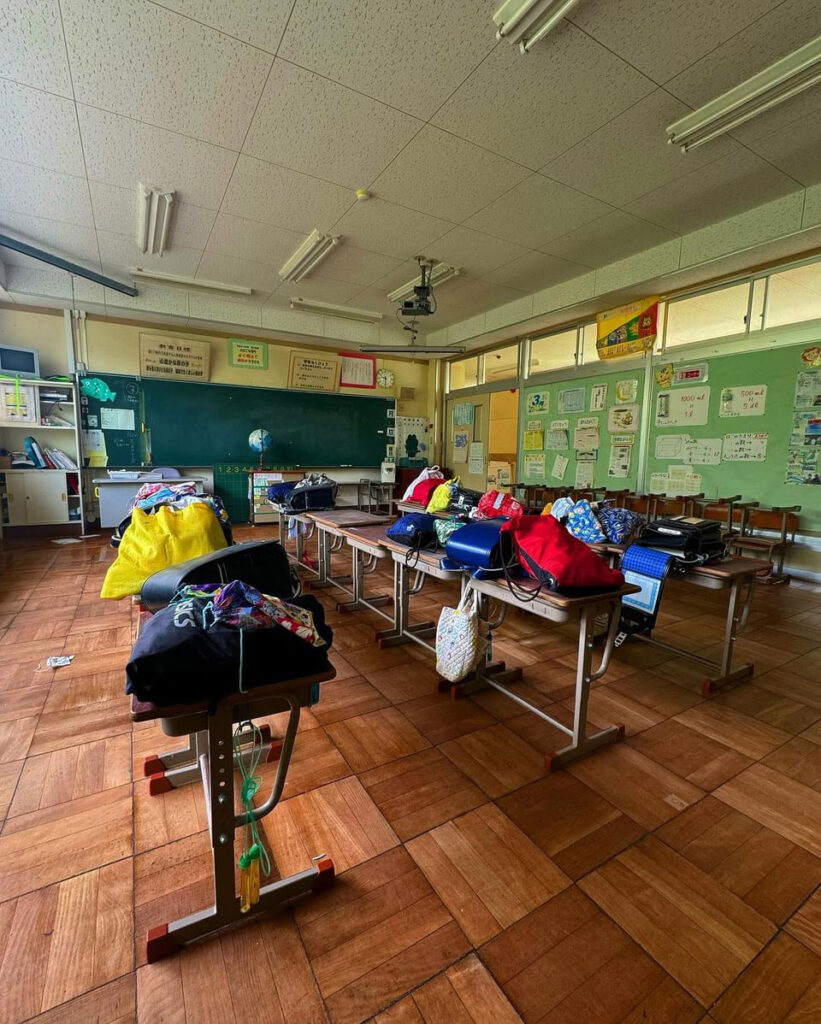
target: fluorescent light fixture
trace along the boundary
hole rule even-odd
[[[201,279],[165,273],[152,270],[146,270],[138,267],[128,271],[133,277],[168,285],[207,290],[217,291],[240,295],[249,296],[253,293],[252,289],[247,287]]]
[[[278,271],[279,277],[286,281],[298,282],[308,275],[321,260],[325,258],[340,241],[340,236],[323,235],[315,228]]]
[[[161,191],[139,182],[138,189],[137,232],[136,239],[137,245],[141,252],[161,256],[166,248],[175,194],[175,191]]]
[[[430,271],[430,284],[437,286],[461,274],[461,269],[442,263],[436,263]],[[417,277],[387,295],[388,300],[393,303],[398,303],[414,297],[414,287],[420,284],[420,279]]]
[[[410,344],[406,346],[397,346],[381,345],[369,346],[363,345],[358,348],[364,354],[383,354],[387,355],[396,354],[400,355],[433,354],[446,354],[450,355],[464,353],[466,349],[464,345],[458,346],[417,346]]]
[[[383,319],[382,313],[316,301],[303,299],[298,297],[291,297],[290,305],[292,309],[310,312],[368,323],[377,323]]]
[[[581,0],[506,0],[492,16],[497,28],[497,39],[506,39],[513,44],[518,44],[521,53],[526,54],[537,43],[561,22],[561,21]]]
[[[805,90],[821,83],[821,35],[802,47],[771,65],[722,95],[667,127],[668,141],[686,152],[730,131],[754,117],[797,95]]]

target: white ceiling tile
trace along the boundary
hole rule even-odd
[[[160,5],[271,53],[275,52],[287,22],[294,0],[204,0],[156,0]]]
[[[237,159],[234,152],[114,114],[78,104],[78,112],[89,178],[136,191],[138,181],[160,188],[176,190],[180,201],[213,210],[218,209]]]
[[[430,255],[441,262],[462,268],[467,273],[472,276],[481,276],[527,253],[526,247],[462,226],[457,226],[430,245]]]
[[[0,221],[8,234],[29,244],[65,258],[87,264],[99,271],[100,262],[95,231],[90,227],[84,227],[59,221],[3,211],[0,215]],[[4,250],[3,259],[5,263],[16,263],[20,257],[12,250]]]
[[[61,22],[58,0],[3,0],[1,13],[2,27],[0,34],[0,66],[4,78],[72,98],[72,91]]]
[[[363,287],[372,284],[400,265],[401,261],[383,254],[375,253],[348,245],[343,242],[332,250],[329,256],[320,263],[311,278],[327,278],[359,285]]]
[[[568,15],[571,21],[657,82],[664,82],[777,5],[781,0],[743,0],[736,2],[709,0],[689,0],[685,5],[678,0],[620,0],[617,5],[608,0],[586,0]]]
[[[353,188],[366,186],[414,134],[422,125],[416,119],[350,89],[282,60],[276,60],[243,148],[245,153]]]
[[[25,303],[32,296],[61,299],[84,305],[88,303],[104,304],[104,290],[102,286],[87,280],[39,263],[34,266],[8,266],[7,287],[17,302]]]
[[[685,233],[728,217],[795,190],[798,186],[796,182],[751,152],[741,149],[736,155],[712,162],[641,197],[626,206],[626,211],[674,231]]]
[[[278,284],[273,293],[274,298],[285,303],[289,302],[292,297],[314,300],[336,304],[350,304],[356,306],[356,302],[349,301],[361,290],[361,286],[355,283],[333,280],[316,276],[312,276],[297,283],[285,281]]]
[[[621,206],[646,193],[721,157],[728,156],[739,151],[738,144],[726,138],[717,140],[708,147],[703,147],[685,155],[676,147],[669,145],[664,127],[689,112],[689,107],[659,88],[541,169],[543,174],[616,206]]]
[[[269,265],[278,269],[304,240],[304,234],[274,227],[251,220],[220,213],[217,217],[207,245],[208,251]]]
[[[804,191],[799,191],[684,236],[682,240],[681,266],[687,266],[768,241],[800,229],[804,202]]]
[[[0,150],[5,158],[74,175],[85,176],[85,168],[74,104],[70,100],[0,79]]]
[[[355,203],[334,226],[334,234],[343,234],[346,243],[401,259],[406,259],[417,254],[431,255],[426,251],[434,239],[439,238],[453,226],[450,222],[376,198],[365,201]]]
[[[611,207],[578,191],[539,175],[534,174],[468,220],[468,226],[533,249],[540,248],[550,239],[559,236],[611,211]]]
[[[654,246],[672,237],[673,233],[667,229],[626,213],[621,210],[615,210],[568,233],[551,240],[541,247],[543,251],[588,267],[598,267],[633,254],[643,249]]]
[[[60,174],[53,171],[7,160],[0,159],[0,221],[4,211],[28,214],[85,226],[93,226],[93,222],[87,184],[84,178]]]
[[[121,275],[135,267],[191,277],[197,271],[202,249],[190,249],[177,246],[168,250],[161,256],[139,252],[136,242],[135,231],[124,234],[103,230],[98,227],[97,232],[102,262],[105,267],[118,270]]]
[[[397,265],[385,275],[374,282],[374,287],[386,294],[404,285],[411,280],[420,278],[420,269],[418,263],[412,258]]]
[[[596,294],[605,294],[616,289],[649,279],[660,274],[670,273],[678,269],[680,261],[681,239],[676,238],[643,252],[600,268],[596,271],[595,284]]]
[[[815,227],[821,224],[821,184],[806,188],[802,225],[804,228]]]
[[[95,224],[98,229],[134,237],[136,233],[137,211],[137,189],[128,189],[91,180],[90,185]],[[172,211],[172,219],[168,239],[168,252],[179,247],[201,250],[205,245],[216,217],[216,212],[181,202],[175,202]]]
[[[536,252],[530,252],[508,264],[495,270],[482,279],[528,292],[536,291],[579,275],[585,271],[584,267],[557,257]]]
[[[486,0],[463,0],[447,2],[440,0],[417,0],[411,5],[400,5],[384,0],[300,0],[295,6],[278,55],[420,117],[427,119],[468,74],[495,45],[495,29]]]
[[[63,19],[76,100],[236,150],[241,146],[273,59],[269,55],[145,0],[62,0]]]
[[[524,290],[495,283],[485,279],[461,278],[448,282],[447,290],[443,287],[438,295],[439,304],[444,312],[455,306],[461,308],[466,312],[481,311],[498,306],[522,297]]]
[[[279,279],[275,269],[267,265],[240,258],[206,251],[202,256],[196,276],[202,279],[253,288],[253,290],[267,296],[279,285]]]
[[[515,46],[500,45],[462,84],[433,118],[435,124],[533,168],[539,168],[654,89],[653,83],[577,28],[566,23],[550,34],[550,38],[523,57]]]
[[[108,312],[113,314],[118,309],[133,310],[178,316],[188,316],[188,308],[189,293],[185,289],[172,286],[164,287],[157,285],[137,283],[138,295],[133,297],[105,288],[105,299]]]
[[[811,185],[821,181],[821,109],[816,108],[798,122],[790,124],[763,138],[757,138],[747,144],[752,150],[803,185]],[[819,94],[816,90],[815,103],[819,103]]]
[[[821,34],[821,5],[815,0],[786,0],[778,5],[772,4],[773,10],[727,41],[713,48],[703,57],[692,64],[666,84],[667,90],[695,108],[704,104],[746,80],[759,71]],[[780,116],[786,120],[792,120],[790,109],[792,101],[787,101],[779,107]],[[746,0],[742,5],[734,5],[746,8]]]
[[[592,298],[595,293],[595,272],[590,272],[540,291],[533,295],[533,316],[539,315],[561,309],[574,304]]]
[[[248,299],[232,299],[227,297],[191,290],[189,294],[189,316],[194,319],[261,328],[261,300],[259,296]]]
[[[428,124],[373,183],[373,191],[383,198],[455,222],[465,219],[528,176],[527,169],[504,158],[489,152]]]
[[[314,228],[327,233],[355,199],[351,190],[306,174],[241,154],[235,168],[221,207],[222,212],[274,225],[306,234]]]
[[[359,309],[365,309],[383,314],[383,316],[396,322],[396,315],[397,305],[387,300],[387,290],[379,282],[364,289],[359,289],[347,300],[341,300],[343,303]]]
[[[485,315],[485,329],[489,331],[520,323],[533,315],[533,297],[528,295],[499,307],[488,310]]]

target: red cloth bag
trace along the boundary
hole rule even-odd
[[[422,505],[426,508],[435,489],[444,482],[444,478],[436,478],[420,481],[415,485],[408,500]]]
[[[493,519],[505,517],[520,516],[523,512],[523,506],[514,498],[510,494],[496,490],[491,490],[482,495],[477,506],[475,518]]]
[[[500,529],[511,534],[514,551],[519,562],[529,575],[550,590],[560,591],[566,594],[583,593],[620,587],[624,582],[624,576],[620,571],[612,568],[586,544],[573,536],[553,516],[519,516],[504,523]]]

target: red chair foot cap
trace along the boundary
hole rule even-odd
[[[147,934],[146,943],[146,958],[148,963],[154,963],[166,957],[174,954],[179,948],[172,935],[168,934],[168,925],[164,924],[150,929]]]
[[[174,788],[170,782],[163,773],[158,773],[150,777],[149,782],[149,795],[154,796],[169,792]]]
[[[266,723],[259,727],[259,730],[261,737],[263,743],[270,743],[272,740],[272,734],[270,725]]]
[[[280,740],[276,740],[271,743],[266,759],[266,763],[271,763],[278,760],[281,756],[283,748],[283,742]]]
[[[623,740],[625,736],[626,728],[625,724],[621,723],[615,723],[618,731],[616,742]]]
[[[149,777],[158,774],[162,774],[165,770],[165,765],[158,755],[151,755],[145,759],[143,767],[144,776]]]
[[[328,857],[323,857],[314,863],[318,873],[313,886],[314,891],[320,891],[330,887],[334,883],[335,871],[333,861]]]
[[[544,757],[544,765],[546,773],[552,773],[560,769],[561,764],[555,752],[546,753]]]

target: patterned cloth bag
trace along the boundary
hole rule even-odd
[[[445,547],[448,539],[452,534],[467,524],[463,521],[455,518],[449,519],[439,519],[435,522],[434,527],[440,546]]]
[[[597,512],[597,517],[606,535],[607,539],[614,543],[625,543],[638,532],[645,521],[643,517],[629,509],[606,506],[602,506]]]
[[[549,513],[561,523],[566,517],[574,504],[573,499],[566,497],[560,497],[553,502]]]
[[[436,637],[437,673],[450,682],[459,682],[471,673],[484,655],[487,642],[480,634],[477,598],[477,592],[471,587],[467,587],[457,608],[444,607],[439,618]]]
[[[578,539],[588,543],[599,543],[606,540],[604,532],[589,502],[585,499],[579,499],[568,512],[565,525],[569,533]]]

